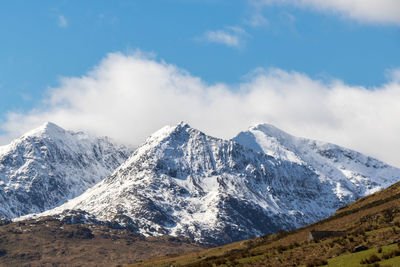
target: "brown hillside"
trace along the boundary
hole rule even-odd
[[[184,253],[205,248],[205,246],[194,243],[186,239],[165,236],[161,237],[146,238],[140,235],[126,230],[112,229],[105,226],[77,224],[72,225],[64,224],[58,220],[50,218],[43,218],[39,220],[22,221],[0,226],[0,266],[115,266],[122,263],[132,262],[173,253]]]

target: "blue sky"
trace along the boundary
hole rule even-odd
[[[122,0],[112,1],[39,1],[17,1],[2,2],[0,10],[0,31],[1,35],[0,52],[0,115],[12,110],[27,110],[39,104],[46,93],[46,88],[58,86],[59,76],[81,76],[96,65],[108,53],[118,51],[125,52],[138,49],[155,54],[158,59],[174,64],[211,83],[217,82],[234,83],[240,82],[243,76],[258,67],[274,67],[301,72],[316,78],[336,78],[353,85],[378,86],[386,80],[385,74],[386,70],[400,67],[400,28],[396,25],[387,25],[364,23],[341,16],[288,6],[266,6],[260,11],[247,1],[212,0],[208,1],[181,0],[145,1]],[[241,43],[237,47],[207,41],[205,34],[210,31],[232,31],[230,27],[240,28],[244,33],[238,33]],[[256,13],[265,19],[259,25],[251,25],[252,18]]]
[[[183,120],[195,127],[215,136],[229,138],[255,123],[270,123],[295,135],[327,141],[351,148],[400,166],[398,157],[400,126],[400,15],[400,2],[396,0],[202,0],[186,0],[44,1],[2,1],[0,8],[0,146],[46,121],[52,121],[67,129],[82,130],[98,135],[108,135],[120,142],[138,145],[150,134],[166,124],[173,124]]]

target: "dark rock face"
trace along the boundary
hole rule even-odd
[[[77,196],[109,174],[128,158],[130,150],[124,147],[115,145],[107,138],[94,138],[81,133],[66,131],[51,123],[47,123],[41,127],[27,134],[0,150],[0,216],[12,218],[32,213],[40,212],[57,206],[69,199]]]
[[[368,247],[367,247],[363,245],[358,245],[360,246],[356,246],[353,250],[352,253],[360,252],[363,251],[368,250]]]
[[[137,223],[131,218],[121,214],[117,214],[112,220],[108,221],[103,221],[99,220],[94,216],[85,211],[77,209],[79,210],[66,210],[60,214],[52,218],[59,220],[63,223],[71,225],[78,224],[93,224],[97,225],[106,226],[112,229],[125,229],[134,232],[138,231]]]
[[[308,241],[317,241],[321,240],[325,238],[341,236],[346,235],[346,232],[344,231],[310,231],[308,238]]]
[[[0,218],[0,226],[2,226],[12,223],[12,220],[5,218]]]

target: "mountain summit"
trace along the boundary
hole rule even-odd
[[[0,147],[0,217],[12,218],[31,213],[38,213],[56,207],[71,198],[76,197],[108,175],[129,157],[130,150],[125,147],[114,144],[108,137],[92,137],[81,132],[67,131],[53,123],[49,122],[25,134],[8,145]]]
[[[239,133],[233,140],[256,151],[261,152],[274,157],[279,160],[288,161],[302,165],[314,170],[322,182],[326,182],[331,184],[336,195],[345,201],[353,201],[359,198],[373,193],[389,186],[400,180],[399,169],[391,166],[371,157],[367,156],[355,151],[329,143],[303,138],[293,136],[269,124],[259,124],[244,132]]]
[[[51,122],[45,122],[45,123],[38,127],[26,133],[24,136],[45,136],[55,138],[61,138],[65,136],[66,130]]]
[[[53,210],[46,212],[40,215],[65,214],[70,210],[82,210],[91,214],[100,220],[126,223],[144,235],[161,235],[166,234],[189,237],[198,241],[222,244],[274,232],[283,229],[292,229],[329,216],[338,208],[367,191],[356,188],[347,176],[335,177],[326,173],[322,174],[302,158],[310,156],[298,154],[302,151],[317,153],[320,151],[321,157],[344,163],[342,172],[357,173],[365,157],[329,144],[325,151],[318,147],[312,150],[312,141],[310,150],[294,150],[297,138],[291,137],[272,127],[255,127],[254,132],[242,133],[233,142],[212,137],[192,128],[186,122],[173,126],[166,126],[152,135],[131,155],[129,159],[105,179],[78,197]],[[382,177],[389,172],[388,180],[400,177],[400,171],[370,158],[368,168],[377,169],[370,173]],[[372,191],[385,186],[373,176],[364,176],[362,185]],[[262,144],[261,139],[247,138],[257,134],[261,136],[273,136]],[[287,139],[287,145],[281,145]]]

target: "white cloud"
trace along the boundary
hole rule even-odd
[[[262,5],[281,4],[290,5],[298,7],[311,8],[317,10],[317,11],[330,12],[341,15],[348,18],[356,20],[360,22],[384,24],[391,24],[400,25],[400,0],[249,0],[253,5],[258,6]]]
[[[397,76],[398,71],[393,71],[387,83],[377,88],[369,88],[350,86],[340,81],[327,81],[314,80],[304,74],[277,69],[265,70],[257,70],[248,75],[245,82],[234,86],[225,84],[208,84],[173,65],[157,61],[140,53],[127,55],[115,53],[107,56],[93,71],[82,77],[63,78],[59,87],[51,90],[42,107],[26,113],[10,113],[2,125],[7,134],[2,137],[3,143],[47,121],[52,121],[67,129],[91,131],[93,134],[110,136],[122,142],[138,145],[150,134],[166,124],[174,124],[182,120],[209,134],[225,138],[229,138],[253,124],[263,122],[271,123],[284,130],[296,135],[333,142],[377,157],[400,167],[400,161],[398,156],[400,125],[400,81]]]
[[[66,18],[62,15],[59,15],[58,18],[58,23],[59,27],[60,27],[64,28],[68,26],[68,22]]]
[[[245,30],[239,27],[225,27],[227,28],[223,30],[209,31],[205,32],[203,37],[202,39],[208,41],[206,42],[223,44],[232,47],[240,47],[243,43],[243,38],[246,34]]]

